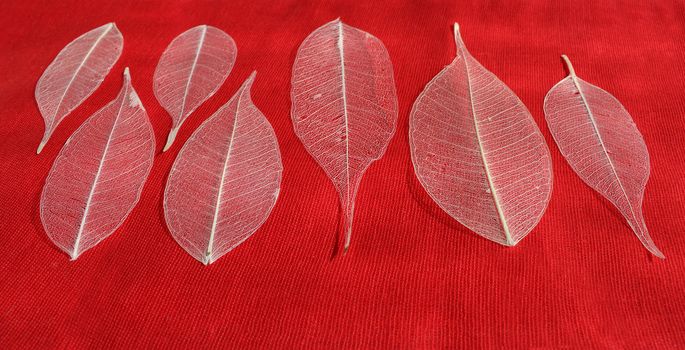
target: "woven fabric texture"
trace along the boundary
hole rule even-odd
[[[685,6],[682,1],[298,1],[48,1],[7,0],[0,15],[0,349],[173,348],[515,348],[677,349],[685,347],[685,117]],[[509,86],[528,107],[548,143],[553,160],[554,186],[550,205],[538,226],[517,246],[509,249],[477,236],[442,212],[418,183],[411,162],[408,141],[408,118],[412,104],[429,80],[455,57],[451,24],[458,22],[471,54]],[[117,232],[73,262],[49,241],[39,221],[39,198],[46,176],[63,143],[85,119],[117,95],[125,66],[130,68],[133,84],[150,116],[160,152],[172,123],[153,95],[151,79],[160,56],[173,37],[200,23],[215,26],[232,35],[238,46],[236,66],[221,89],[186,120],[171,151],[157,155],[140,202]],[[393,64],[399,104],[398,127],[384,157],[372,165],[363,178],[357,199],[352,244],[345,256],[337,248],[340,213],[337,195],[329,179],[295,136],[290,117],[290,78],[297,47],[311,31],[339,16],[346,23],[373,34],[385,43]],[[269,219],[250,239],[209,267],[196,262],[172,238],[163,220],[162,195],[169,171],[181,146],[198,126],[229,99],[254,69],[258,72],[252,91],[253,101],[273,125],[281,147],[284,169],[281,195]],[[667,257],[664,261],[649,256],[616,209],[585,185],[563,159],[545,124],[542,105],[546,92],[566,74],[560,54],[568,54],[579,76],[615,95],[631,113],[649,148],[652,171],[644,199],[645,220],[655,241]],[[89,99],[62,122],[41,154],[34,154],[44,129],[33,95],[37,79],[60,50],[80,34],[114,20],[125,38],[123,54],[102,85]]]

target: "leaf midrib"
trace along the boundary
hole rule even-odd
[[[508,224],[501,207],[500,200],[494,185],[487,160],[486,159],[481,140],[473,99],[473,94],[470,73],[464,46],[460,38],[456,38],[458,47],[462,50],[462,56],[466,72],[466,78],[469,95],[470,108],[473,119],[479,153],[484,166],[485,173],[493,200],[504,231],[506,241],[511,246],[515,245],[515,243],[509,229]]]

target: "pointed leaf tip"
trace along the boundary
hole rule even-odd
[[[131,77],[129,67],[127,67],[124,69],[123,78],[123,84],[124,86],[129,85],[131,85]]]
[[[647,247],[648,251],[652,253],[655,256],[663,260],[667,259],[666,258],[665,256],[659,249],[656,245],[652,245],[651,247],[649,246]]]
[[[240,90],[246,90],[250,91],[253,83],[256,77],[256,71],[253,71],[244,82],[241,87]]]
[[[179,128],[178,127],[171,129],[171,130],[168,136],[167,141],[162,151],[162,152],[166,152],[172,145],[175,140],[176,137],[179,130]]]
[[[257,72],[256,70],[252,72],[248,78],[248,80],[254,81],[254,80],[256,77]]]
[[[41,141],[41,142],[38,147],[37,150],[36,154],[40,154],[42,151],[47,142],[48,141]]]

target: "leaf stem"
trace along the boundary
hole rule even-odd
[[[453,26],[453,32],[455,43],[457,47],[457,48],[461,48],[461,38],[459,28],[460,28],[459,24],[455,22]]]
[[[564,54],[560,55],[565,62],[565,63],[569,71],[569,73],[572,77],[576,77],[576,74],[572,65],[569,58]]]
[[[345,204],[343,226],[344,224],[344,247],[343,254],[346,254],[348,250],[351,243],[352,228],[354,212],[354,201],[352,201],[348,198]]]

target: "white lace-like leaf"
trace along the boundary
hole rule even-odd
[[[154,76],[153,89],[156,97],[162,106],[172,117],[172,128],[163,151],[169,150],[180,127],[190,114],[217,91],[228,76],[234,65],[237,53],[237,49],[234,40],[227,34],[221,30],[211,26],[201,25],[190,29],[176,37],[164,51],[157,66]]]
[[[253,234],[267,219],[278,197],[282,173],[282,164],[276,135],[268,121],[252,102],[250,92],[255,76],[254,72],[228,103],[222,107],[196,130],[182,148],[171,170],[165,191],[164,208],[166,222],[173,237],[190,255],[204,264],[210,264],[239,245]]]
[[[642,204],[644,192],[650,171],[649,154],[644,141],[631,116],[616,98],[600,88],[588,83],[577,77],[570,62],[566,56],[562,56],[567,64],[570,74],[559,82],[548,93],[544,102],[544,108],[549,128],[561,152],[573,169],[585,183],[613,203],[625,218],[641,242],[651,253],[660,258],[664,258],[663,254],[656,246],[649,235],[642,213]]]
[[[392,64],[386,49],[380,40],[365,32],[345,24],[338,19],[326,24],[312,32],[300,46],[294,63],[292,77],[292,119],[295,131],[308,151],[325,171],[339,193],[344,219],[345,249],[349,248],[355,199],[361,178],[371,163],[383,155],[395,131],[397,120],[397,103]]]
[[[97,89],[107,74],[120,56],[123,46],[123,37],[114,23],[109,23],[85,33],[67,45],[57,56],[44,72],[38,82],[35,91],[35,98],[45,123],[45,132],[37,151],[39,154],[56,128],[66,115],[76,108]]]
[[[90,117],[68,140],[55,161],[44,186],[40,206],[41,220],[50,239],[61,249],[75,259],[83,252],[93,247],[114,232],[124,221],[138,200],[152,165],[155,145],[154,135],[145,110],[131,84],[128,67],[124,74],[124,83],[118,97]]]
[[[454,32],[458,56],[432,80],[417,99],[410,116],[410,147],[416,174],[422,185],[439,206],[459,222],[481,236],[504,245],[513,246],[526,236],[538,223],[548,204],[552,188],[551,158],[543,136],[526,108],[514,93],[493,74],[480,65],[466,49],[455,23]]]

